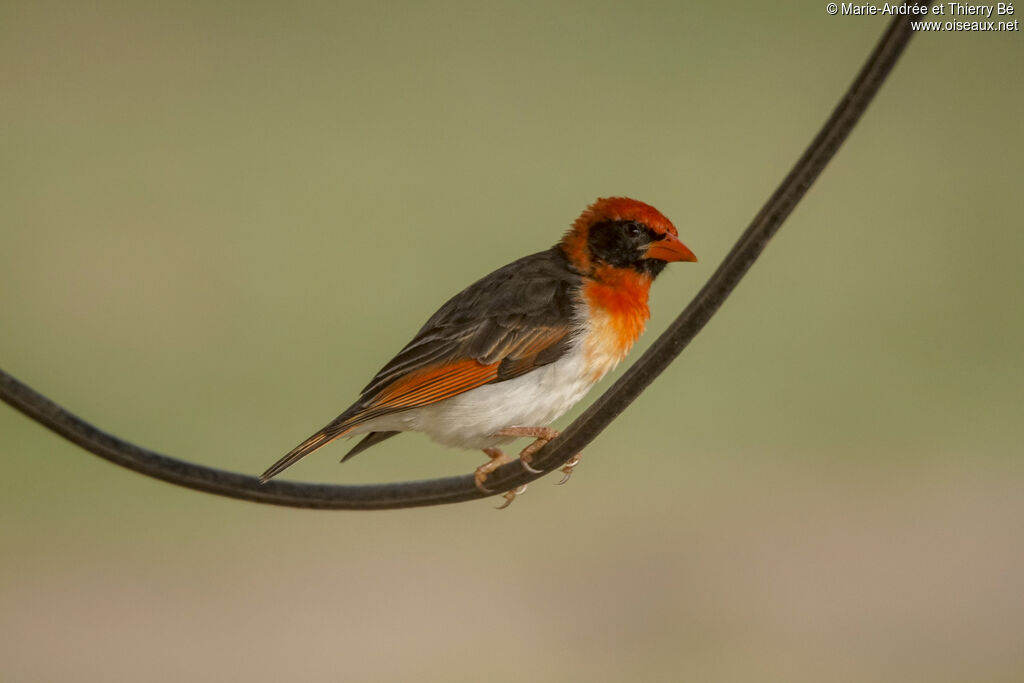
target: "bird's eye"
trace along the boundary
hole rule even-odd
[[[629,222],[625,224],[625,228],[627,235],[634,238],[640,235],[642,231],[640,225],[635,222]]]

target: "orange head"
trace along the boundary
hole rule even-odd
[[[560,247],[576,271],[586,275],[594,275],[595,271],[609,269],[628,269],[654,278],[668,262],[683,261],[695,262],[697,258],[678,238],[676,229],[669,220],[654,207],[633,199],[622,197],[599,198],[583,212],[563,238]]]

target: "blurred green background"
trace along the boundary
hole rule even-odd
[[[118,469],[64,442],[4,406],[0,410],[0,679],[7,681],[458,681],[495,680],[1020,681],[1024,675],[1023,277],[1024,153],[1024,47],[1020,33],[918,35],[861,125],[727,305],[680,359],[594,443],[568,487],[544,478],[501,514],[489,501],[393,513],[326,513],[264,507],[180,489]],[[695,293],[828,114],[885,27],[885,18],[829,17],[822,3],[525,2],[367,3],[7,3],[0,15],[0,366],[106,430],[176,457],[255,474],[348,405],[368,379],[446,298],[495,267],[551,245],[585,205],[600,195],[630,194],[665,211],[702,261],[671,267],[654,287],[648,344]],[[302,461],[289,476],[325,482],[394,481],[469,472],[482,458],[406,434],[340,467],[343,443]]]

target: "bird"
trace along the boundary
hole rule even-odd
[[[497,493],[485,487],[487,475],[510,460],[499,447],[517,438],[530,437],[535,440],[520,452],[519,460],[526,470],[539,473],[531,464],[533,454],[559,434],[548,426],[584,397],[588,390],[623,359],[643,331],[650,316],[648,296],[652,282],[670,262],[696,262],[696,255],[680,241],[674,224],[650,204],[626,197],[604,197],[590,203],[553,247],[519,259],[485,276],[455,295],[430,317],[409,343],[376,374],[348,409],[275,462],[258,478],[263,484],[302,458],[341,437],[365,435],[342,459],[341,463],[400,432],[419,431],[446,446],[483,451],[490,458],[473,472],[476,486],[485,493]],[[564,464],[565,481],[579,461],[578,454]],[[524,489],[505,492],[506,506]]]

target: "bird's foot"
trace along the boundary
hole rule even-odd
[[[524,469],[533,474],[539,474],[543,472],[531,466],[533,455],[560,434],[557,430],[546,427],[509,427],[496,432],[494,436],[532,437],[536,440],[521,451],[519,459]]]
[[[483,451],[490,457],[490,461],[480,466],[475,470],[474,477],[476,487],[482,492],[488,494],[494,493],[484,485],[487,475],[504,464],[513,461],[499,449],[495,448],[488,448]],[[505,509],[513,502],[517,495],[524,493],[528,486],[524,484],[503,494],[506,501],[495,509]]]
[[[482,492],[488,494],[495,493],[484,485],[487,476],[499,467],[512,461],[504,452],[497,448],[487,448],[482,450],[490,457],[489,462],[477,467],[474,473],[474,479],[476,487]]]
[[[577,453],[566,462],[561,469],[564,475],[562,479],[556,485],[562,485],[568,482],[572,474],[575,467],[580,463],[581,457],[581,453]]]

